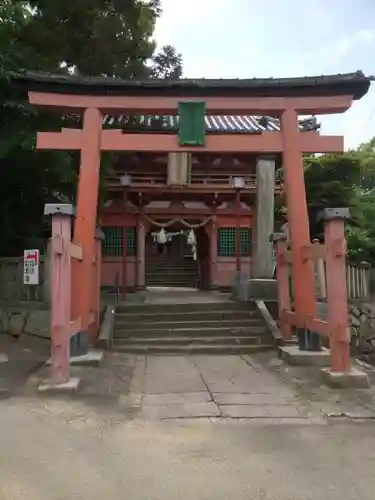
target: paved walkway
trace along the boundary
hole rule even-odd
[[[28,500],[95,499],[111,498],[139,500],[228,500],[262,499],[267,500],[373,500],[375,484],[373,465],[375,443],[374,424],[367,420],[357,424],[344,420],[327,422],[314,405],[279,373],[272,372],[267,356],[215,356],[114,358],[110,355],[106,362],[107,382],[98,387],[93,379],[89,385],[90,391],[119,394],[117,404],[91,405],[88,398],[35,397],[34,392],[1,401],[0,422],[0,446],[8,452],[0,455],[0,500]],[[136,418],[131,419],[123,409],[123,404],[136,408]],[[135,368],[129,396],[125,396],[134,364]],[[103,377],[102,367],[98,369],[97,378]],[[328,393],[330,401],[335,397],[334,393]]]
[[[292,389],[283,384],[281,380],[258,364],[250,356],[197,356],[179,357],[159,356],[155,357],[140,357],[137,362],[130,393],[123,401],[129,408],[139,407],[139,417],[150,419],[202,418],[206,417],[268,419],[278,422],[282,421],[303,422],[314,417],[305,403],[298,398]]]
[[[253,425],[246,423],[237,426],[237,421],[224,419],[218,424],[212,424],[205,419],[172,421],[138,420],[130,422],[120,415],[109,412],[99,412],[77,400],[11,398],[1,402],[0,421],[0,444],[5,453],[0,453],[0,500],[101,500],[105,499],[160,500],[373,500],[375,487],[374,462],[375,437],[373,424],[347,425],[271,425]]]
[[[0,398],[7,397],[13,394],[23,386],[30,374],[38,370],[48,358],[50,349],[49,342],[46,340],[26,335],[21,336],[17,341],[8,335],[2,334],[0,337]]]

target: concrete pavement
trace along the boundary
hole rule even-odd
[[[47,340],[27,335],[23,335],[17,339],[13,339],[10,335],[2,334],[0,337],[0,397],[8,397],[20,390],[30,375],[39,369],[48,358],[50,346]]]
[[[121,402],[128,408],[138,408],[139,418],[150,419],[202,418],[231,418],[272,419],[276,422],[280,422],[307,423],[307,420],[323,418],[320,412],[312,413],[306,401],[300,399],[293,390],[249,356],[155,356],[139,357],[130,392]]]
[[[141,500],[246,500],[251,499],[274,500],[373,500],[375,486],[373,462],[375,444],[375,434],[373,424],[293,425],[262,425],[247,423],[239,424],[234,420],[161,421],[137,419],[127,422],[121,414],[105,409],[99,412],[90,408],[81,401],[51,400],[28,398],[13,398],[1,402],[0,421],[0,446],[3,451],[0,455],[0,500],[102,500],[106,498]]]
[[[89,368],[89,382],[82,393],[71,399],[35,397],[30,388],[23,395],[0,401],[0,500],[102,500],[106,498],[141,500],[249,500],[373,500],[375,483],[373,464],[375,444],[374,424],[364,420],[355,423],[323,417],[320,399],[311,400],[285,377],[286,373],[274,372],[270,363],[276,358],[259,356],[127,357],[109,355],[101,369]],[[92,404],[91,398],[100,395],[103,405]],[[332,401],[334,392],[326,395]]]

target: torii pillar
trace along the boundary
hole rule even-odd
[[[309,223],[304,177],[302,152],[300,148],[300,133],[297,110],[288,107],[281,113],[281,126],[283,145],[283,160],[288,222],[290,235],[292,262],[292,273],[294,292],[294,300],[297,323],[297,329],[300,349],[320,350],[320,343],[318,334],[305,331],[306,317],[310,315],[316,316],[315,284],[312,263],[307,259],[303,259],[303,248],[310,244]]]
[[[95,241],[100,165],[101,151],[102,117],[101,112],[95,108],[89,108],[84,111],[83,122],[79,176],[77,203],[77,214],[75,222],[73,243],[82,247],[83,253],[82,261],[72,261],[72,317],[81,317],[82,325],[81,331],[87,333],[92,320],[91,301],[93,283],[93,263],[95,256],[96,239]]]

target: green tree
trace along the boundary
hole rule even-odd
[[[361,177],[361,167],[358,155],[354,152],[340,154],[331,154],[317,155],[309,154],[304,156],[304,174],[306,190],[306,194],[310,224],[310,234],[312,238],[323,238],[324,227],[323,222],[318,220],[319,213],[323,208],[334,207],[355,207],[355,198],[354,194],[355,187],[359,185]],[[282,220],[286,211],[286,207],[285,198],[277,201],[276,209],[278,218]]]
[[[350,153],[342,154],[328,154],[316,156],[309,155],[304,160],[306,192],[310,222],[310,229],[311,237],[322,238],[324,229],[323,222],[318,220],[320,210],[324,208],[333,207],[353,207],[354,203],[353,193],[360,180],[360,164],[357,155]]]
[[[45,226],[42,215],[44,203],[55,199],[74,200],[76,187],[78,159],[76,155],[60,152],[35,152],[36,131],[41,130],[58,130],[62,124],[60,118],[36,113],[10,81],[12,72],[22,69],[61,72],[73,71],[86,76],[106,75],[127,78],[177,78],[182,72],[181,56],[170,46],[155,54],[155,43],[152,39],[156,19],[161,14],[160,1],[154,0],[147,3],[139,0],[36,0],[27,1],[2,0],[0,7],[0,226],[3,235],[0,241],[0,255],[19,255],[26,246],[39,246],[38,238],[42,236]],[[103,174],[113,164],[113,155],[103,158],[101,170]]]
[[[145,2],[140,0],[67,0],[29,0],[28,4],[32,13],[28,23],[23,24],[18,31],[18,40],[23,47],[27,47],[32,57],[25,61],[25,68],[53,72],[60,70],[61,66],[84,76],[102,76],[129,78],[167,77],[170,75],[181,74],[181,58],[172,47],[167,46],[154,56],[156,44],[152,37],[157,19],[161,13],[160,1]],[[151,60],[152,64],[146,64]]]
[[[350,207],[351,219],[346,224],[346,231],[348,243],[348,252],[351,259],[359,261],[364,260],[375,264],[375,230],[373,221],[375,220],[375,138],[362,144],[355,150],[341,154],[309,155],[305,158],[305,180],[310,220],[310,229],[311,237],[317,237],[322,238],[324,229],[323,222],[317,220],[318,211],[325,207]]]
[[[361,144],[356,151],[361,168],[361,176],[360,183],[359,187],[363,190],[368,191],[375,191],[375,137],[369,141]]]
[[[180,78],[182,74],[182,56],[178,53],[174,47],[169,45],[163,47],[160,52],[155,55],[152,61],[151,70],[151,77],[171,80],[175,80]]]
[[[361,144],[354,153],[360,165],[360,178],[358,183],[353,191],[352,204],[353,222],[347,228],[348,247],[350,256],[356,260],[363,260],[375,265],[375,229],[374,225],[375,215],[375,137],[369,141]]]

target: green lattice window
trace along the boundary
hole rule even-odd
[[[219,228],[218,231],[218,256],[225,257],[234,257],[236,254],[236,228]],[[251,250],[251,234],[250,229],[246,228],[241,228],[240,230],[241,252],[241,256],[250,256]]]
[[[128,256],[132,256],[136,255],[136,244],[137,240],[136,235],[136,228],[108,227],[104,227],[103,230],[105,238],[103,245],[103,255],[105,256],[118,257],[123,255],[123,231],[126,230],[126,253]]]

